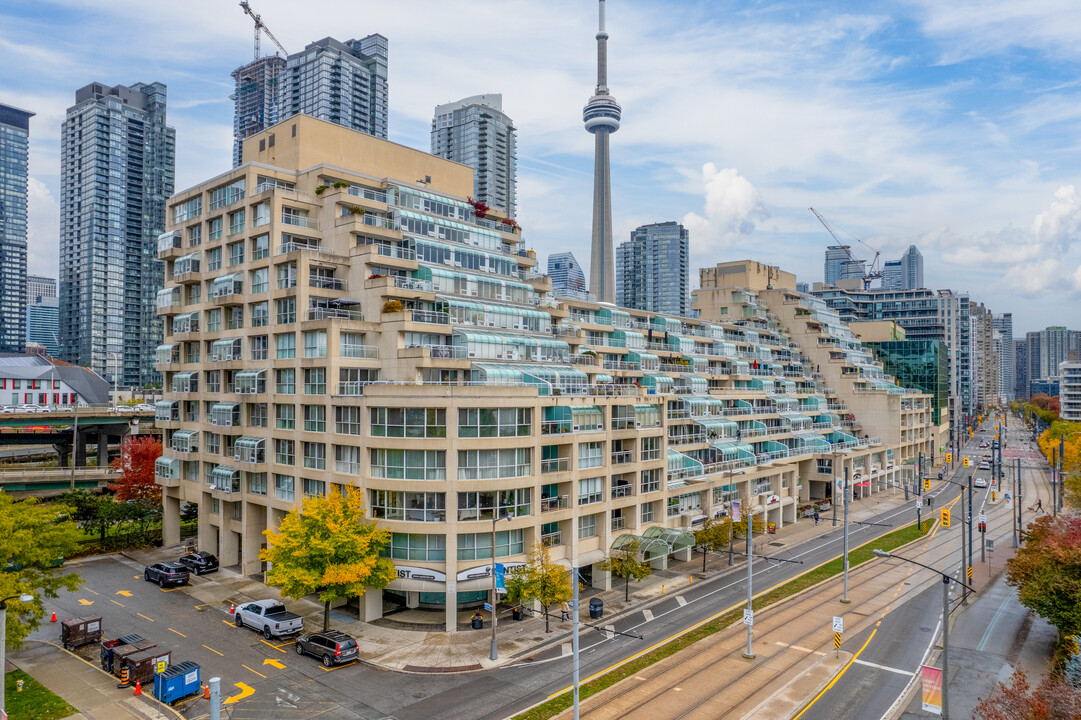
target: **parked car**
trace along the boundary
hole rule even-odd
[[[178,562],[185,567],[192,573],[198,576],[202,574],[217,571],[219,567],[218,559],[211,553],[204,551],[197,551],[186,554],[178,559]]]
[[[187,584],[189,580],[189,574],[186,568],[181,564],[174,562],[162,562],[147,566],[144,570],[144,580],[150,582],[157,582],[158,585],[163,588],[167,585],[180,585]]]
[[[286,610],[285,606],[277,600],[267,599],[244,604],[235,608],[235,623],[238,628],[247,626],[255,630],[260,630],[266,639],[296,634],[303,631],[303,621],[301,617]]]
[[[134,406],[134,410],[140,412],[155,412],[155,406],[150,404],[142,403]]]
[[[46,408],[40,405],[34,404],[21,404],[16,406],[14,410],[15,413],[34,413],[45,412]]]
[[[355,639],[345,633],[335,630],[331,630],[307,635],[301,635],[296,638],[295,649],[298,656],[307,654],[319,658],[325,667],[329,667],[354,661],[358,658],[358,647]]]
[[[973,486],[977,488],[988,488],[988,481],[983,478],[977,477],[973,479]]]

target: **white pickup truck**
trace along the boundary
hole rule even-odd
[[[303,621],[301,617],[288,611],[280,601],[268,599],[243,604],[235,608],[235,624],[238,628],[245,627],[260,631],[267,639],[295,634],[303,631]]]

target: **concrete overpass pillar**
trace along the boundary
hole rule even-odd
[[[163,511],[162,520],[163,542],[163,546],[172,546],[180,543],[180,512],[181,502],[179,497],[174,497],[163,492]]]
[[[58,454],[59,460],[59,468],[67,468],[71,449],[70,445],[53,445]]]
[[[74,440],[75,446],[75,467],[86,467],[86,435],[79,432]]]
[[[97,435],[97,467],[104,468],[109,466],[109,456],[108,452],[109,440],[109,435],[105,432],[99,432]]]

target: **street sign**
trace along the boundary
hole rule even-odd
[[[743,620],[744,624],[749,626],[753,626],[753,618],[754,614],[752,609],[744,609]]]
[[[985,512],[981,511],[978,515],[978,522],[980,522],[984,523],[987,521],[987,517]]]
[[[159,660],[156,664],[155,669],[156,674],[160,674],[164,672],[167,666],[166,662],[163,660]]]
[[[917,497],[915,501],[915,506],[917,511],[921,511],[923,503],[922,498],[918,497]]]
[[[988,552],[993,552],[994,546],[994,540],[992,539],[987,539],[985,540],[986,546],[986,548]]]
[[[484,603],[483,605],[483,609],[487,611],[492,611],[492,605],[488,603]]]
[[[832,620],[832,624],[833,632],[838,633],[844,633],[844,622],[842,616],[833,616]]]

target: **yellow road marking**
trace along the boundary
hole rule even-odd
[[[224,700],[224,704],[233,704],[255,693],[255,689],[243,683],[237,682],[234,686],[240,689],[239,693]]]
[[[270,658],[263,660],[263,665],[270,665],[278,669],[285,669],[285,665],[278,660]]]
[[[233,623],[230,622],[226,620],[222,620],[223,623],[231,627],[233,626]]]
[[[220,603],[215,602],[214,603],[210,603],[200,604],[195,606],[196,609],[213,605],[216,605]]]
[[[174,629],[170,628],[167,628],[171,631],[181,636],[186,638],[188,636]]]
[[[258,675],[263,678],[266,679],[267,676],[263,675],[263,674],[256,671],[246,665],[241,665],[245,668],[257,675]]]
[[[92,601],[80,598],[78,602],[83,606],[87,606],[91,605],[96,601]]]
[[[99,595],[101,594],[88,588],[84,588],[89,592],[92,593],[95,595]]]
[[[173,592],[181,588],[177,587],[172,588],[161,588],[159,589],[163,592]]]
[[[136,613],[136,614],[145,619],[151,622],[155,622],[154,620],[140,613]]]
[[[352,662],[335,666],[330,668],[326,668],[320,664],[319,668],[326,672],[329,672],[347,667],[356,664],[356,660]]]
[[[220,656],[224,657],[223,653],[220,652],[204,644],[202,646],[207,649],[219,655]]]
[[[279,646],[276,646],[264,640],[259,640],[262,642],[269,647],[270,647],[284,654],[286,650],[282,650]]]
[[[792,720],[798,720],[805,713],[829,690],[836,684],[871,641],[877,632],[877,628],[872,630],[871,634],[860,649],[855,653],[832,681],[816,695],[814,699],[797,715]]]
[[[121,607],[127,607],[121,603],[118,602],[110,599],[110,602],[112,602],[117,605]]]
[[[115,594],[120,595],[127,597],[132,597],[132,593],[129,591],[124,590],[120,590],[115,593]]]

